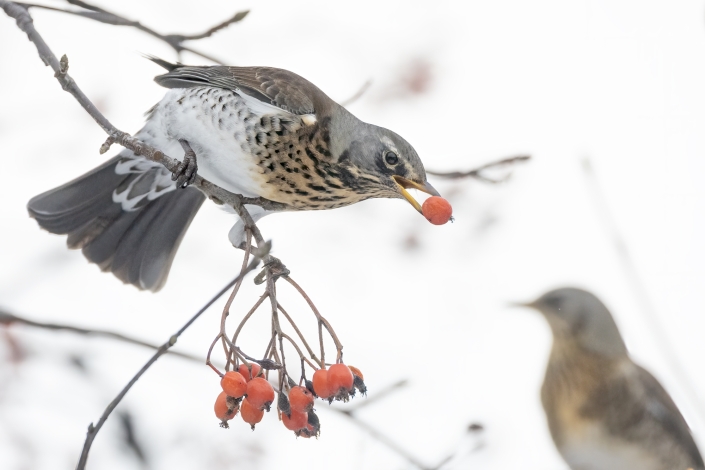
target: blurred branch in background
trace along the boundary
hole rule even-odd
[[[87,336],[109,338],[124,342],[141,346],[151,349],[158,349],[160,346],[125,335],[107,330],[82,328],[70,325],[40,322],[31,320],[0,310],[0,325],[4,325],[9,328],[12,324],[18,324],[43,329],[55,331],[65,331]],[[200,363],[204,363],[204,358],[193,355],[169,350],[169,354]]]
[[[408,379],[402,379],[390,385],[379,392],[371,396],[366,401],[358,402],[353,406],[346,409],[331,407],[327,409],[342,415],[347,418],[356,426],[371,437],[385,446],[404,459],[409,463],[420,470],[439,470],[448,463],[459,453],[458,449],[454,449],[446,456],[439,460],[437,464],[430,466],[426,465],[400,444],[381,432],[373,426],[362,420],[356,414],[357,411],[393,394],[408,385]],[[476,437],[484,430],[483,426],[476,423],[471,423],[467,429],[468,433]],[[483,445],[481,442],[472,447],[471,452],[481,449]]]
[[[69,14],[116,26],[126,26],[135,28],[148,34],[166,43],[177,53],[177,57],[181,60],[181,52],[187,51],[218,64],[224,65],[220,60],[184,45],[185,41],[204,39],[225,28],[244,19],[250,11],[246,10],[238,12],[233,16],[202,33],[190,35],[176,34],[161,34],[135,20],[130,20],[124,17],[79,0],[65,0],[68,3],[80,9],[75,10],[71,9],[64,9],[42,5],[16,2],[14,3],[26,9],[36,8]]]
[[[691,403],[696,409],[704,425],[705,423],[705,407],[699,394],[678,358],[678,353],[670,342],[663,324],[659,320],[656,310],[630,253],[626,242],[620,231],[603,194],[589,158],[584,158],[582,166],[592,201],[605,229],[612,241],[629,283],[638,302],[647,324],[670,368],[686,392]]]
[[[466,171],[459,171],[443,172],[427,170],[428,174],[442,178],[451,179],[474,178],[487,183],[496,184],[503,183],[509,180],[516,164],[528,162],[531,158],[528,154],[510,157],[486,164],[474,169]],[[491,177],[486,173],[499,172],[497,171],[506,172],[501,175]]]

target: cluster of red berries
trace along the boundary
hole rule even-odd
[[[287,394],[280,392],[277,402],[282,422],[286,428],[292,431],[298,436],[307,438],[320,435],[320,422],[313,409],[314,397],[327,399],[330,403],[334,400],[348,401],[350,397],[355,395],[356,389],[363,394],[367,392],[360,369],[342,364],[335,364],[328,369],[320,369],[314,373],[312,381],[305,380],[305,386],[292,386]],[[221,420],[221,426],[227,428],[227,422],[236,416],[239,411],[244,421],[251,425],[252,429],[262,420],[265,410],[269,411],[275,396],[275,390],[262,375],[261,367],[257,364],[253,363],[249,365],[241,364],[237,371],[229,371],[224,374],[221,380],[222,391],[216,400],[214,410],[217,418]]]
[[[330,404],[334,400],[341,400],[347,402],[351,396],[355,396],[355,389],[359,390],[363,395],[367,392],[363,380],[363,376],[359,369],[340,363],[332,365],[329,369],[319,369],[313,374],[312,387],[316,396],[322,399],[328,399]]]
[[[275,397],[274,389],[262,375],[261,367],[257,364],[253,363],[249,365],[241,364],[238,371],[227,371],[221,379],[221,386],[223,390],[216,399],[214,410],[216,415],[221,421],[221,427],[228,427],[227,421],[235,417],[239,411],[244,421],[251,425],[252,429],[261,421],[265,410],[268,411]]]

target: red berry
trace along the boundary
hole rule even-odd
[[[299,386],[291,387],[291,389],[288,396],[291,409],[300,412],[307,412],[312,409],[314,400],[313,396],[310,391],[303,387]]]
[[[236,398],[240,398],[246,393],[247,387],[247,383],[244,377],[239,372],[231,371],[227,371],[221,380],[221,386],[224,392],[229,396]]]
[[[353,374],[346,364],[339,363],[331,366],[328,370],[328,384],[331,391],[331,394],[337,397],[346,398],[350,390],[352,390],[354,379]]]
[[[275,397],[275,393],[273,387],[264,378],[258,377],[252,379],[247,385],[247,399],[251,405],[259,409],[265,409],[269,412],[269,408]]]
[[[364,377],[361,371],[357,368],[353,366],[348,366],[354,376],[358,376],[360,379],[364,380]]]
[[[449,202],[443,198],[438,196],[432,196],[425,200],[422,206],[422,213],[433,225],[442,225],[446,223],[451,219],[452,213],[452,208]]]
[[[214,408],[215,413],[216,417],[222,421],[226,421],[232,419],[236,415],[238,411],[238,406],[236,405],[233,410],[228,403],[228,396],[225,392],[221,392],[218,396],[215,403]]]
[[[281,416],[283,424],[288,429],[292,431],[297,431],[301,429],[306,428],[308,424],[308,413],[296,411],[292,409],[289,416],[283,412]]]
[[[323,399],[327,398],[333,394],[329,386],[328,381],[328,371],[324,369],[320,369],[314,372],[312,381],[314,390],[317,396]]]
[[[240,365],[238,371],[245,379],[248,382],[253,378],[261,375],[261,365],[254,363],[248,364],[250,365],[242,364]]]
[[[260,422],[264,414],[264,411],[258,408],[253,406],[247,398],[242,400],[240,408],[242,418],[246,423],[250,424],[253,430],[254,430],[256,424]]]

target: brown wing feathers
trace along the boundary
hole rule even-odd
[[[327,110],[332,102],[323,92],[310,82],[296,74],[282,69],[267,67],[188,66],[176,64],[171,64],[163,60],[149,57],[156,63],[167,69],[167,73],[154,77],[157,83],[167,88],[188,88],[198,86],[212,86],[242,92],[263,102],[270,104],[297,115],[314,114]]]

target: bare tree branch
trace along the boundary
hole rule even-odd
[[[531,157],[527,155],[520,155],[489,163],[475,169],[463,172],[459,171],[447,172],[442,172],[427,170],[428,174],[439,177],[449,179],[457,179],[469,177],[477,179],[484,182],[493,184],[502,183],[508,180],[510,174],[502,178],[496,179],[488,177],[482,173],[484,172],[528,161]]]
[[[135,28],[148,34],[168,44],[180,56],[181,52],[187,51],[218,64],[224,64],[220,60],[184,45],[185,41],[204,39],[225,28],[244,19],[250,10],[240,11],[230,18],[200,34],[187,35],[179,34],[161,34],[137,21],[129,19],[79,0],[66,0],[70,4],[82,9],[80,10],[65,9],[37,4],[15,2],[26,9],[35,8],[64,13],[81,17],[116,26],[126,26]]]
[[[66,331],[86,336],[103,337],[109,338],[124,342],[141,346],[152,349],[158,349],[160,345],[157,345],[108,330],[82,328],[70,325],[53,323],[47,323],[35,321],[0,310],[0,325],[20,324],[32,327],[56,331]],[[169,350],[169,354],[200,363],[204,362],[203,358],[193,355]]]

